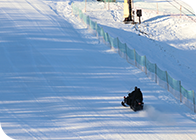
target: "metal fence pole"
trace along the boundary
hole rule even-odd
[[[169,90],[169,86],[168,79],[168,75],[167,71],[165,71],[166,75],[167,87],[168,92]]]
[[[134,56],[135,66],[137,66],[136,57],[136,53],[135,49],[133,49],[134,53]]]
[[[157,64],[155,64],[155,81],[157,84]]]
[[[119,50],[119,40],[117,36],[117,45],[118,49],[118,53],[121,57]]]
[[[181,81],[179,81],[180,91],[180,101],[182,104],[182,94],[181,85]]]
[[[147,76],[147,67],[146,60],[146,56],[144,56],[145,60],[145,73]]]
[[[125,47],[126,59],[128,63],[127,51],[127,44],[125,42]]]
[[[196,113],[195,100],[194,90],[192,91],[193,93],[193,99],[194,111]]]

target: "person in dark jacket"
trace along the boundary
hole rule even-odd
[[[135,99],[133,100],[138,100],[140,103],[143,102],[143,96],[141,91],[140,88],[137,88],[136,92],[135,93]]]
[[[135,87],[134,91],[132,91],[132,92],[128,94],[127,100],[127,104],[130,105],[134,106],[132,105],[134,105],[134,101],[137,101],[139,105],[143,102],[143,96],[141,91],[140,88]]]
[[[126,106],[126,104],[130,106],[131,109],[135,111],[142,110],[143,108],[143,103],[144,105],[143,100],[143,96],[141,91],[140,88],[135,87],[135,89],[130,93],[129,93],[127,97],[125,95],[124,97],[124,101],[123,101],[120,103],[124,106]]]
[[[131,105],[134,100],[135,96],[136,91],[137,93],[137,88],[136,86],[133,92],[132,90],[132,92],[128,94],[127,100],[127,104],[130,105]]]

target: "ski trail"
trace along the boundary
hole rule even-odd
[[[1,41],[0,54],[0,65],[5,66],[0,68],[0,90],[1,94],[0,105],[0,119],[3,129],[8,136],[17,139],[102,139],[148,139],[181,137],[185,139],[188,137],[193,138],[195,135],[195,122],[188,119],[176,110],[184,110],[176,104],[168,104],[156,96],[168,94],[167,92],[148,79],[143,72],[130,65],[116,53],[111,53],[111,50],[103,44],[99,44],[95,37],[87,33],[87,29],[82,22],[71,16],[70,2],[49,3],[62,7],[53,9],[41,1],[35,0],[17,0],[19,1],[10,0],[5,7],[10,8],[1,8],[0,16],[5,20],[0,20],[0,27],[3,32],[0,32]],[[139,85],[144,94],[144,104],[153,108],[138,112],[134,112],[127,108],[122,107],[120,103],[129,88],[134,86]],[[173,115],[171,118],[180,123],[170,125],[159,123],[157,118],[166,114]],[[151,112],[157,114],[156,117],[150,116]],[[69,11],[63,11],[63,7]]]
[[[46,83],[45,86],[49,88],[48,91],[52,91],[53,95],[58,97],[55,90],[52,86],[52,85],[56,83],[51,83],[46,76],[47,74],[45,73],[51,73],[49,72],[55,73],[55,71],[49,63],[45,63],[47,62],[46,58],[36,50],[31,40],[34,39],[31,35],[27,35],[29,30],[25,31],[27,30],[21,26],[19,21],[15,22],[15,19],[12,18],[12,15],[10,15],[5,12],[3,13],[6,13],[6,17],[10,20],[10,23],[15,23],[11,26],[13,27],[15,32],[24,32],[25,34],[20,36],[19,41],[16,45],[12,47],[12,44],[10,43],[6,46],[3,47],[1,52],[4,52],[5,54],[4,58],[7,58],[4,60],[8,60],[8,63],[4,66],[12,66],[12,69],[9,68],[10,72],[14,77],[12,78],[16,81],[14,86],[17,87],[23,88],[23,93],[25,93],[29,93],[28,98],[32,99],[36,102],[37,108],[42,108],[43,112],[42,111],[37,113],[38,115],[37,120],[41,116],[46,116],[43,118],[47,118],[47,116],[51,123],[52,121],[53,116],[50,112],[50,114],[44,111],[47,109],[40,98],[36,92],[40,92],[40,90],[38,91],[37,89],[33,88],[28,89],[30,88],[28,87],[36,86],[34,82],[30,83],[26,81],[29,79],[34,80],[40,80],[45,83]],[[9,111],[6,109],[2,112],[12,115],[11,119],[12,118],[16,118],[17,122],[21,124],[20,128],[27,131],[32,137],[36,138],[43,137],[41,138],[48,137],[41,131],[43,130],[39,130],[35,132],[33,128],[31,129],[32,126],[28,122],[23,119],[22,121],[20,115],[14,115],[16,111]],[[33,28],[40,32],[40,30],[42,34],[46,35],[42,29],[41,31],[39,27],[38,29],[37,23],[32,25],[37,28]],[[33,20],[28,18],[30,17],[27,15],[22,17],[28,22],[30,22]],[[55,98],[57,99],[56,103],[60,106],[61,101],[63,100],[60,98]],[[19,48],[25,48],[20,52],[21,56],[16,55],[18,54]],[[49,65],[46,67],[50,67],[53,69],[46,69],[42,66],[47,65]],[[5,40],[8,40],[10,36],[4,36]],[[2,87],[7,88],[8,84],[2,85]],[[10,5],[10,7],[15,6],[17,5],[15,3],[14,5]],[[14,33],[12,39],[16,38]],[[59,23],[57,22],[53,22],[55,20],[52,20],[52,24],[53,23]],[[23,98],[24,97],[28,97],[24,94]],[[10,88],[12,83],[9,84]],[[54,122],[53,126],[56,126]],[[18,80],[19,84],[16,83]],[[23,42],[26,41],[27,39],[27,42]],[[17,97],[16,99],[13,100],[17,100]],[[61,29],[63,28],[58,28]],[[3,57],[4,53],[2,56]],[[12,104],[11,102],[10,105]],[[13,107],[16,108],[18,107]]]

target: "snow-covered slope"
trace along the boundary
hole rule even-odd
[[[109,11],[108,8],[108,4],[91,2],[87,3],[86,14],[94,21],[95,21],[103,27],[105,31],[109,33],[112,37],[117,37],[123,42],[127,44],[130,48],[134,48],[140,55],[146,55],[148,59],[152,62],[157,64],[162,70],[166,70],[171,76],[177,80],[182,81],[182,85],[189,90],[196,90],[195,82],[196,76],[196,64],[194,60],[196,59],[195,51],[196,49],[196,17],[192,16],[189,18],[185,16],[181,16],[181,18],[179,14],[173,14],[172,10],[177,10],[174,8],[170,8],[171,12],[164,13],[163,8],[169,5],[167,1],[165,2],[161,1],[158,8],[163,10],[159,11],[158,15],[155,7],[154,11],[153,8],[148,9],[152,3],[142,2],[135,2],[135,8],[141,7],[147,9],[142,9],[142,23],[136,27],[130,24],[126,25],[122,23],[123,19],[123,3],[118,2],[109,4]],[[79,2],[78,5],[81,9],[84,7],[84,3]],[[146,34],[143,34],[137,30],[144,32]]]
[[[91,35],[81,21],[72,15],[71,8],[72,1],[60,1],[24,0],[11,0],[7,1],[0,1],[0,26],[1,30],[0,35],[0,73],[1,77],[0,82],[0,118],[1,126],[6,134],[11,138],[20,140],[33,139],[139,139],[196,139],[196,115],[186,107],[180,103],[168,92],[149,80],[144,73],[133,66],[129,64],[116,53],[112,51],[92,34]],[[124,95],[126,95],[129,89],[133,90],[134,86],[139,86],[144,94],[145,111],[134,112],[127,108],[122,107],[120,103]],[[119,28],[105,26],[105,29],[109,29],[110,33],[114,35],[121,35],[124,30],[119,26],[123,23],[118,23]],[[136,39],[142,40],[136,31],[130,34]],[[148,40],[148,38],[144,37],[142,38]],[[126,29],[130,28],[129,24]],[[125,37],[123,41],[127,41]]]

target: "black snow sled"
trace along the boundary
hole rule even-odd
[[[141,101],[137,99],[136,100],[132,100],[129,96],[127,97],[124,96],[124,101],[121,102],[122,105],[126,107],[130,107],[133,111],[136,111],[143,110],[144,103]]]

